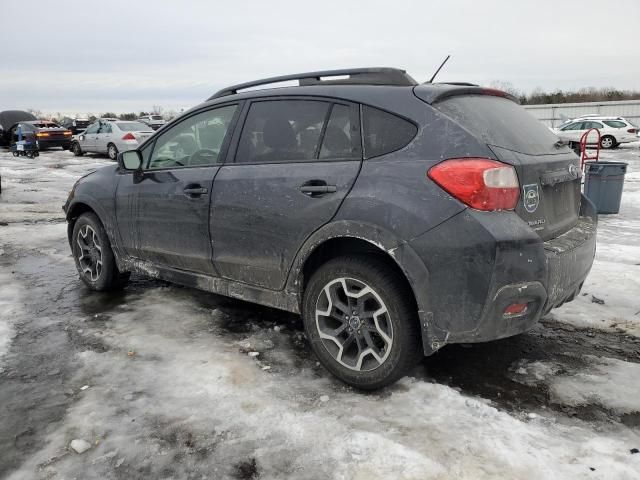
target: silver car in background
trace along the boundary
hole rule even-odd
[[[88,126],[84,132],[74,137],[71,146],[71,150],[76,156],[80,156],[86,153],[98,153],[107,154],[111,160],[116,160],[119,152],[136,149],[142,143],[155,132],[149,126],[137,121],[127,121],[99,119],[92,124]]]
[[[138,121],[144,123],[150,127],[154,130],[158,130],[160,128],[166,123],[163,116],[155,114],[151,114],[145,116],[139,117]]]

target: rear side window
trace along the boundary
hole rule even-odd
[[[605,120],[603,123],[610,127],[615,128],[623,128],[627,126],[624,122],[618,121]]]
[[[360,159],[360,134],[357,122],[357,109],[338,104],[334,104],[325,130],[319,157],[321,159]]]
[[[592,121],[590,122],[584,122],[583,127],[583,129],[592,129],[590,128],[601,129],[605,127],[601,124],[601,123]]]
[[[364,142],[364,154],[365,158],[370,158],[390,153],[406,146],[415,136],[417,132],[417,128],[413,123],[389,113],[369,106],[362,106],[362,115]]]
[[[272,101],[261,101],[252,103],[243,128],[236,156],[236,163],[268,163],[272,162],[313,160],[317,158],[323,127],[328,115],[331,104],[327,102],[300,100],[276,100]]]
[[[486,95],[463,95],[451,97],[432,105],[487,144],[496,146],[526,154],[541,154],[556,153],[555,144],[558,140],[556,136],[538,120],[516,103],[505,98]]]

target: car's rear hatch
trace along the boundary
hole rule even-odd
[[[498,92],[490,91],[484,95],[479,87],[478,94],[447,95],[432,102],[432,106],[454,121],[491,149],[496,159],[511,165],[516,169],[521,189],[516,213],[524,220],[545,240],[557,237],[572,228],[579,221],[581,174],[578,157],[567,147],[557,143],[559,139],[536,119],[516,103],[508,98],[497,96]]]

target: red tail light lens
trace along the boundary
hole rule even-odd
[[[130,132],[126,134],[121,138],[124,140],[136,140],[136,137]]]
[[[460,159],[450,159],[436,165],[429,170],[428,176],[447,192],[472,208],[485,211],[508,210],[515,210],[519,196],[519,184],[515,169],[511,166],[494,160],[481,158],[464,158]]]
[[[638,131],[639,130],[635,128],[631,128],[626,131],[629,133],[637,133]]]

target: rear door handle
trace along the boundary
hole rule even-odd
[[[333,193],[337,191],[337,185],[327,185],[326,182],[319,180],[313,180],[306,183],[299,187],[300,191],[310,196],[318,196],[323,195],[329,193]]]
[[[208,193],[208,189],[203,187],[197,186],[189,186],[183,189],[184,194],[191,197],[195,197]]]

